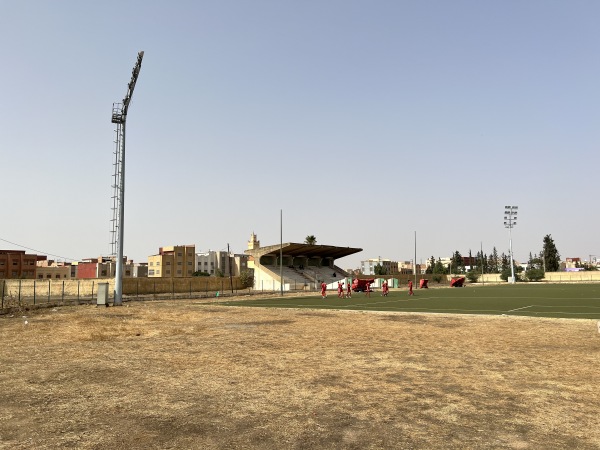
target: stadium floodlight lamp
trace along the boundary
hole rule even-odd
[[[509,229],[509,250],[510,256],[511,274],[511,278],[510,283],[513,284],[515,283],[514,267],[512,245],[512,237],[511,232],[513,227],[517,225],[516,221],[518,210],[518,206],[505,206],[504,226]]]

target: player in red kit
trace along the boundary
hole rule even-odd
[[[321,287],[321,292],[322,298],[326,298],[326,292],[327,286],[325,282],[322,282]]]
[[[342,298],[343,296],[343,287],[342,283],[338,281],[338,285],[337,290],[338,298]]]
[[[348,281],[347,286],[347,292],[346,296],[347,298],[351,298],[352,289],[351,288],[351,283],[352,282]]]
[[[369,297],[370,297],[371,287],[370,288],[371,283],[369,282],[367,282],[366,285],[366,296]]]
[[[384,281],[382,285],[382,296],[386,296],[387,297],[389,290],[387,281]]]
[[[408,295],[411,296],[409,295],[414,295],[413,290],[413,285],[412,280],[409,280],[408,285],[409,291]]]

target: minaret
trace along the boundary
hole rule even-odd
[[[257,237],[255,233],[253,232],[251,235],[250,239],[248,242],[248,250],[258,249],[260,246],[260,241],[257,240]]]

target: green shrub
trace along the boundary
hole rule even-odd
[[[254,283],[254,277],[252,276],[252,272],[249,270],[242,270],[239,277],[243,288],[253,287]]]
[[[528,281],[530,281],[534,282],[539,281],[545,277],[544,269],[532,268],[525,272],[525,275]]]
[[[477,283],[479,278],[481,274],[477,272],[473,271],[469,271],[466,275],[466,277],[470,283]]]
[[[207,277],[211,275],[207,272],[197,271],[192,274],[193,277]]]

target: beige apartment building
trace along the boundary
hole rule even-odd
[[[37,266],[36,273],[37,279],[71,279],[72,270],[71,267],[71,263],[63,262],[58,262],[54,260],[43,259],[37,261]]]
[[[148,256],[148,277],[174,278],[191,277],[195,270],[195,245],[180,245],[178,246],[159,247],[159,254]]]

